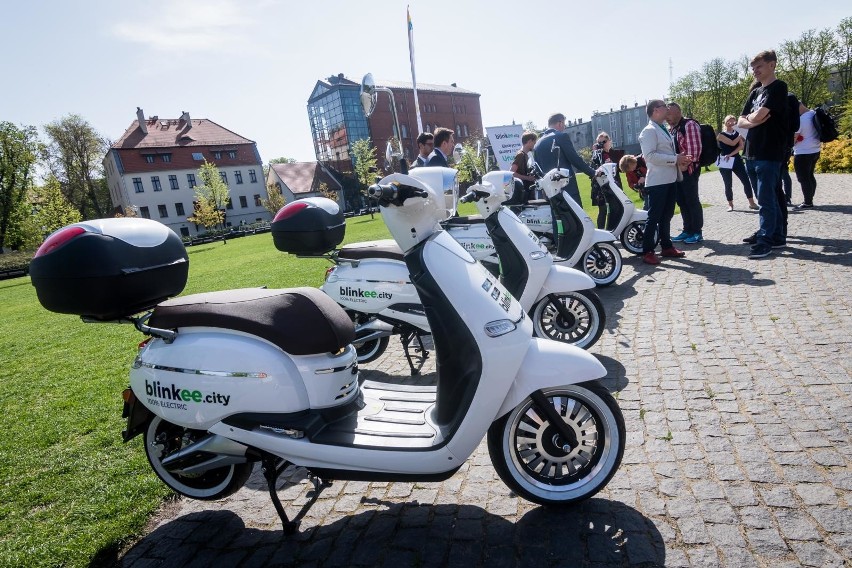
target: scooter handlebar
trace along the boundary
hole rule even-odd
[[[474,202],[487,197],[491,194],[481,190],[470,190],[469,192],[459,199],[459,202],[464,203]]]
[[[379,204],[383,206],[394,205],[401,205],[407,199],[411,197],[427,197],[429,193],[419,188],[398,183],[399,182],[393,182],[385,185],[379,184],[375,184],[369,187],[367,191],[370,197],[377,200]]]

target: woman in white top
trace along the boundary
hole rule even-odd
[[[814,126],[814,119],[815,111],[808,109],[801,101],[799,106],[800,122],[800,127],[795,136],[795,141],[793,150],[794,156],[794,169],[802,190],[804,201],[795,209],[813,208],[813,199],[816,187],[815,167],[820,155],[821,144]]]
[[[734,174],[742,183],[744,192],[749,202],[749,208],[755,210],[759,209],[753,198],[753,189],[740,154],[745,144],[744,138],[735,129],[737,119],[732,115],[727,115],[724,120],[724,129],[717,136],[717,141],[720,152],[720,158],[732,158],[733,162],[728,169],[720,165],[719,170],[723,180],[729,212],[734,210],[732,180]]]

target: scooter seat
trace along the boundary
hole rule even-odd
[[[460,217],[452,217],[446,220],[442,224],[446,227],[460,226],[480,224],[485,222],[484,218],[478,214],[473,215]]]
[[[534,200],[529,200],[526,204],[526,205],[531,206],[538,206],[545,205],[549,204],[549,201],[545,199],[532,199]]]
[[[350,244],[343,247],[338,251],[338,258],[346,260],[359,260],[375,258],[382,258],[386,259],[404,261],[404,256],[403,252],[397,243],[390,239]]]
[[[197,294],[172,299],[158,305],[147,323],[152,327],[166,329],[185,327],[211,327],[235,330],[261,337],[293,355],[305,355],[329,352],[336,353],[354,340],[354,325],[344,310],[320,290],[306,287],[285,289],[262,289],[258,288],[230,290]]]

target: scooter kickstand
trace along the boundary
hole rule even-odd
[[[410,332],[400,335],[400,338],[406,358],[410,368],[412,377],[420,374],[421,369],[429,355],[429,353],[425,348],[420,334],[415,332]],[[409,345],[415,338],[418,344],[414,349],[415,353],[419,353],[418,357],[419,363],[416,367],[412,361],[413,357],[409,351]]]
[[[293,520],[290,520],[278,496],[276,489],[277,480],[285,470],[294,465],[286,460],[280,460],[280,465],[275,465],[280,458],[270,454],[265,454],[262,459],[262,471],[267,482],[270,497],[281,520],[284,534],[289,535],[295,533],[302,519],[318,498],[322,490],[331,484],[308,472],[308,478],[314,487],[313,494]]]

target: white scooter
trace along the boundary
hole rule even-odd
[[[604,191],[611,191],[616,199],[610,202],[611,210],[609,214],[611,218],[619,218],[618,224],[610,231],[614,236],[620,240],[625,249],[634,254],[643,254],[643,245],[644,231],[648,215],[647,211],[637,208],[633,202],[615,182],[617,165],[613,163],[607,163],[600,166],[596,171],[594,182],[600,186]]]
[[[174,233],[152,220],[128,218],[79,223],[60,230],[37,253],[30,268],[40,301],[49,309],[87,315],[90,321],[128,321],[151,338],[141,345],[130,372],[130,388],[124,392],[127,442],[141,432],[148,461],[158,476],[173,490],[193,499],[218,499],[236,491],[248,478],[253,462],[261,461],[270,494],[287,532],[297,529],[278,500],[275,483],[282,474],[291,479],[307,474],[319,490],[322,480],[437,481],[449,478],[466,461],[487,433],[491,461],[502,480],[519,496],[544,505],[565,505],[591,497],[607,484],[621,463],[625,439],[624,421],[615,399],[593,380],[605,375],[605,368],[590,354],[573,346],[532,337],[533,327],[521,306],[492,275],[437,225],[441,217],[438,193],[411,176],[393,174],[372,188],[391,233],[405,253],[405,260],[430,324],[437,355],[437,387],[395,385],[369,381],[359,386],[353,326],[345,311],[319,290],[304,288],[284,290],[248,289],[191,295],[163,302],[141,317],[131,315],[182,289],[186,276],[187,253],[168,255],[164,245]],[[115,290],[109,298],[90,298],[92,286]],[[170,270],[169,286],[162,285],[161,270]],[[113,285],[120,280],[134,285],[120,290]]]
[[[512,206],[518,217],[547,247],[557,257],[553,260],[559,265],[572,267],[580,264],[583,271],[600,287],[614,283],[622,271],[622,256],[614,244],[616,238],[608,231],[597,229],[589,216],[563,189],[567,184],[570,174],[568,170],[553,169],[537,181],[538,188],[544,191],[548,200],[537,200],[521,206]],[[485,231],[472,227],[472,231],[467,234],[465,248],[478,260],[495,264],[499,261],[489,237]]]

